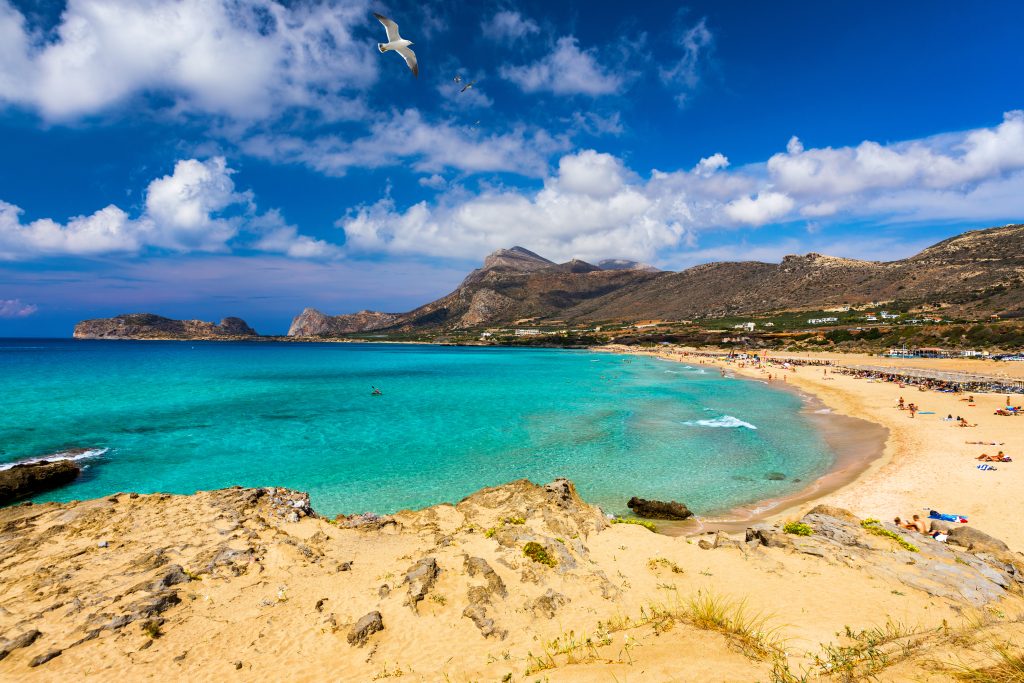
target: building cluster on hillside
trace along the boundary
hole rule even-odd
[[[815,318],[808,319],[806,323],[813,325],[832,324],[838,322],[838,317],[830,316],[829,317]]]

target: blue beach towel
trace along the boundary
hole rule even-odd
[[[933,411],[919,411],[918,414],[925,415],[937,414]]]
[[[935,510],[929,510],[929,518],[944,521],[960,523],[967,523],[967,518],[960,515],[941,513]]]
[[[995,471],[998,469],[988,464],[984,463],[976,466],[978,470],[987,471]]]

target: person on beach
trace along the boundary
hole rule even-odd
[[[922,534],[928,534],[928,530],[927,526],[924,521],[920,519],[919,515],[914,514],[912,518],[912,522],[909,523],[907,529],[915,530]]]
[[[915,403],[910,403],[908,406],[911,418],[914,418],[918,408]]]
[[[898,406],[897,406],[899,410],[904,410],[906,406],[905,405],[905,400],[903,396],[900,396],[898,402]]]

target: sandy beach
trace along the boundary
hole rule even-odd
[[[827,503],[847,508],[859,515],[890,520],[897,516],[907,520],[913,513],[926,517],[929,509],[966,516],[972,524],[1002,538],[1014,548],[1024,548],[1024,521],[1019,514],[1019,492],[1024,489],[1024,417],[999,416],[994,411],[1006,405],[1007,394],[974,394],[975,402],[967,401],[968,395],[942,393],[835,373],[820,367],[801,366],[785,371],[775,367],[755,368],[748,362],[731,362],[691,356],[686,349],[652,353],[668,360],[714,365],[742,377],[766,381],[771,373],[771,384],[812,394],[835,413],[866,420],[885,428],[888,433],[881,456],[860,465],[844,463],[853,477],[839,477],[822,485],[819,493],[799,496],[797,503],[780,505],[768,513],[775,519],[797,516],[814,504]],[[1016,377],[1024,376],[1022,364],[964,359],[892,359],[862,355],[826,354],[799,354],[800,359],[827,359],[846,364],[925,368]],[[1001,450],[1015,461],[1008,463],[989,463],[995,470],[979,471],[977,457],[984,453],[994,455]],[[912,419],[909,411],[897,409],[900,397],[921,409]],[[960,427],[956,421],[943,421],[948,415],[964,417],[973,427]],[[1024,395],[1010,395],[1013,405],[1024,403]],[[994,442],[1001,445],[970,444],[971,441]]]

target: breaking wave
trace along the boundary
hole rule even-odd
[[[729,415],[724,415],[716,418],[688,421],[682,423],[688,426],[698,426],[718,428],[737,428],[741,427],[753,430],[757,430],[756,426]]]
[[[7,470],[19,465],[35,464],[42,462],[50,462],[66,460],[69,461],[76,461],[100,456],[108,452],[109,448],[92,448],[83,450],[78,449],[50,454],[48,455],[29,458],[7,463],[0,464],[0,471]]]

